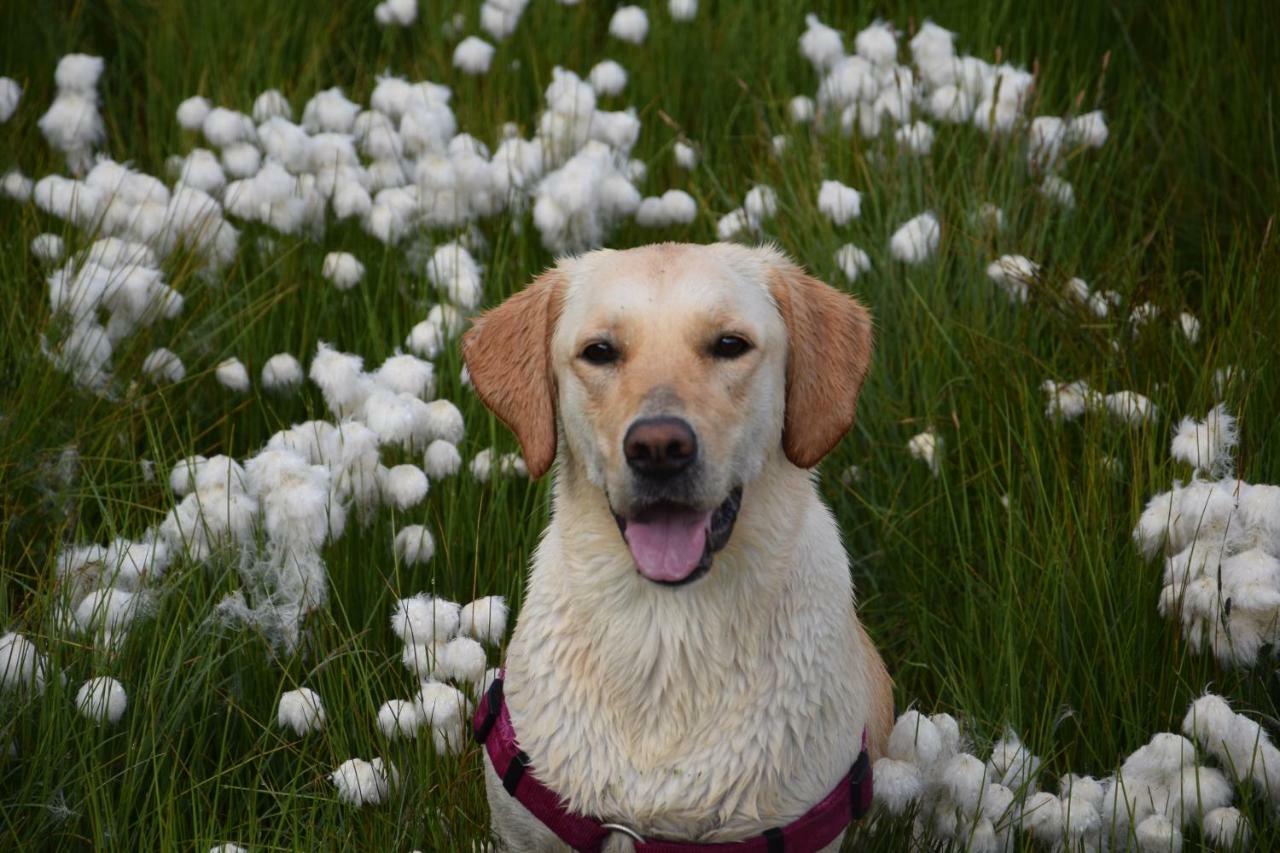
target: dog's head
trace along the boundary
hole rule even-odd
[[[559,448],[563,465],[574,465],[602,492],[642,575],[658,583],[680,584],[701,576],[730,537],[742,495],[767,464],[813,467],[850,428],[873,344],[870,316],[858,301],[809,276],[775,249],[733,245],[662,244],[625,251],[599,251],[562,262],[505,302],[477,319],[462,341],[463,355],[478,395],[518,436],[531,477],[548,470]]]

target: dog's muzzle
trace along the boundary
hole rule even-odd
[[[732,533],[741,503],[742,487],[737,485],[714,510],[698,510],[676,502],[662,501],[648,505],[628,518],[615,512],[614,517],[641,575],[654,582],[669,586],[680,586],[698,579],[709,571],[715,554],[725,547]]]

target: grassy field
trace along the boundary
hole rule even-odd
[[[655,230],[624,223],[608,241],[618,248],[663,239],[713,241],[717,222],[758,182],[777,189],[780,209],[763,233],[828,281],[846,286],[833,255],[847,241],[866,249],[874,266],[851,286],[876,315],[878,348],[853,432],[820,467],[823,494],[836,510],[852,558],[861,617],[890,665],[899,706],[954,713],[980,747],[1012,727],[1046,762],[1046,772],[1105,775],[1156,731],[1177,730],[1188,704],[1209,686],[1272,727],[1280,724],[1280,678],[1269,657],[1250,670],[1223,669],[1155,611],[1162,567],[1142,560],[1129,535],[1146,500],[1191,472],[1168,458],[1171,427],[1225,399],[1242,424],[1237,474],[1251,483],[1280,482],[1280,254],[1272,218],[1280,203],[1275,80],[1280,79],[1280,29],[1266,3],[885,2],[880,4],[703,2],[693,23],[672,23],[664,3],[651,3],[649,38],[639,47],[609,38],[607,4],[534,1],[484,77],[464,77],[450,66],[454,42],[441,33],[454,8],[427,1],[413,27],[380,29],[367,4],[109,1],[0,6],[0,70],[26,87],[18,113],[0,129],[0,167],[38,177],[65,169],[35,125],[54,94],[53,69],[65,52],[104,56],[102,107],[110,156],[163,176],[166,158],[201,144],[173,120],[178,103],[193,93],[244,111],[263,88],[280,87],[298,112],[314,92],[337,85],[362,104],[382,71],[449,84],[459,127],[496,146],[503,121],[533,132],[553,65],[581,72],[610,57],[631,73],[625,93],[600,101],[609,110],[634,105],[644,126],[633,154],[649,166],[641,192],[686,189],[700,206],[693,225]],[[416,690],[387,621],[396,598],[425,590],[459,601],[501,593],[518,612],[527,557],[547,519],[547,480],[447,478],[407,514],[388,510],[325,548],[330,604],[310,617],[301,650],[291,656],[214,618],[213,606],[238,583],[233,560],[175,563],[156,586],[153,607],[114,652],[56,628],[55,558],[64,546],[141,535],[174,505],[165,473],[190,453],[248,457],[281,428],[328,414],[314,385],[293,398],[264,394],[256,373],[272,354],[291,351],[306,365],[322,339],[375,365],[392,353],[437,298],[399,248],[387,248],[351,222],[331,224],[321,240],[288,238],[245,224],[238,259],[211,283],[182,263],[165,266],[169,283],[187,298],[183,314],[135,335],[114,357],[118,376],[134,376],[151,348],[168,345],[186,362],[187,378],[170,386],[126,382],[113,400],[81,392],[41,351],[58,326],[30,240],[50,230],[80,248],[90,238],[32,206],[2,199],[0,212],[0,630],[26,633],[64,676],[40,694],[0,693],[0,784],[0,846],[9,849],[202,849],[227,840],[262,849],[464,850],[488,834],[478,750],[436,756],[430,738],[388,742],[375,725],[378,705]],[[1074,152],[1062,169],[1078,200],[1069,212],[1038,194],[1019,139],[994,141],[971,127],[942,125],[928,157],[905,157],[890,143],[791,125],[786,101],[816,91],[819,79],[796,47],[808,11],[851,36],[880,15],[907,33],[928,17],[957,33],[960,52],[1022,64],[1038,74],[1032,115],[1104,109],[1112,133],[1101,150]],[[486,304],[497,304],[552,261],[526,211],[483,220]],[[1153,421],[1130,428],[1100,415],[1061,425],[1045,418],[1042,381],[1084,379],[1100,391],[1138,390],[1159,407]],[[515,450],[514,440],[461,384],[456,345],[435,359],[440,394],[465,414],[464,460],[486,447]],[[384,805],[359,809],[339,803],[327,775],[346,758],[378,755],[397,765],[403,778]],[[937,210],[944,232],[936,261],[909,267],[889,257],[889,234],[923,209]],[[98,727],[78,717],[72,700],[81,682],[111,674],[129,690],[129,709],[118,726]],[[301,739],[274,725],[278,695],[303,683],[322,694],[330,721],[324,731]],[[988,263],[1009,252],[1039,260],[1045,277],[1026,305],[1011,305],[985,275]],[[861,217],[838,229],[816,210],[821,180],[835,178],[864,192]],[[1122,295],[1122,308],[1099,320],[1059,293],[1072,275]],[[429,565],[399,564],[390,541],[404,523],[426,524],[438,546]],[[368,269],[357,288],[341,293],[319,277],[325,253],[352,251]],[[237,396],[215,382],[214,365],[232,355],[248,364],[255,388]],[[928,427],[942,437],[939,477],[906,453],[907,440]],[[884,822],[857,849],[903,849],[909,826]],[[1240,801],[1263,842],[1280,831],[1260,798]],[[703,161],[690,173],[676,167],[671,148],[680,137],[696,143]],[[1004,231],[980,228],[969,214],[985,201],[1004,209]],[[1159,307],[1158,317],[1133,334],[1126,316],[1143,301]],[[1176,326],[1185,310],[1203,323],[1194,344]],[[1238,373],[1220,398],[1213,373],[1231,364]],[[477,4],[464,3],[464,34],[477,32]],[[781,157],[770,144],[777,133],[790,137]],[[154,460],[159,477],[146,479],[140,460]]]

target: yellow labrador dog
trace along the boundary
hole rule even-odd
[[[808,275],[771,246],[663,244],[568,258],[475,322],[462,341],[464,358],[479,397],[515,432],[532,477],[544,474],[557,457],[552,519],[533,560],[526,597],[505,660],[505,675],[479,702],[475,729],[486,742],[486,779],[494,833],[510,850],[698,850],[709,844],[716,850],[836,850],[845,826],[862,811],[849,800],[870,794],[865,763],[881,755],[892,723],[891,683],[882,660],[856,618],[847,554],[810,470],[848,431],[871,354],[873,326],[859,302]]]

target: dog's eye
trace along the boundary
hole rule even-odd
[[[617,349],[610,343],[603,341],[597,341],[589,344],[580,352],[580,357],[593,364],[604,365],[616,362],[619,356]]]
[[[723,335],[716,340],[712,348],[712,353],[715,357],[725,359],[735,359],[751,348],[751,344],[743,338],[735,335]]]

